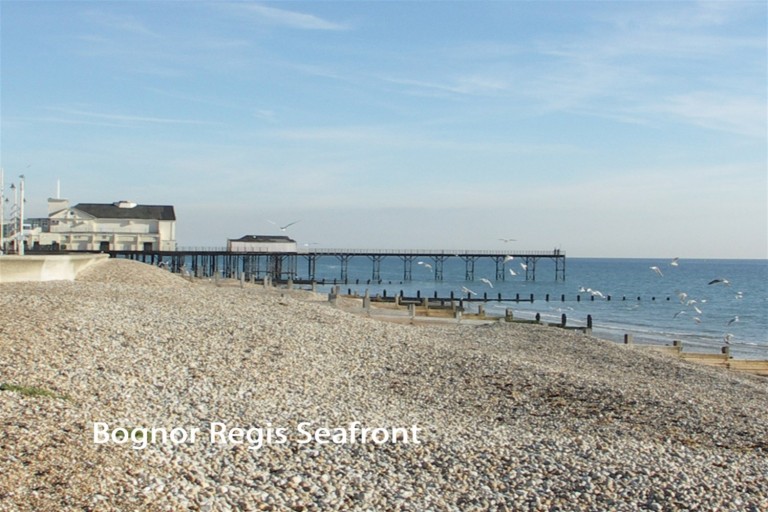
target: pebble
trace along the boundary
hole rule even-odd
[[[57,397],[27,397],[13,391],[0,391],[0,510],[231,510],[681,510],[766,510],[768,499],[768,379],[699,366],[575,333],[540,326],[497,323],[481,328],[471,323],[416,326],[381,321],[357,314],[354,301],[342,300],[333,308],[322,295],[305,292],[185,280],[150,265],[126,260],[109,260],[88,269],[74,282],[0,284],[0,383],[51,390]],[[369,428],[421,427],[420,444],[298,444],[297,424],[310,421],[314,427],[347,427],[352,421]],[[136,450],[128,444],[95,445],[91,434],[95,420],[128,429],[143,427],[200,428],[198,442],[158,445]],[[210,443],[206,435],[213,421],[235,428],[286,428],[290,439],[250,450],[247,442]]]

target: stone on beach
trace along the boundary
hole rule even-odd
[[[252,286],[218,286],[185,280],[157,267],[125,260],[110,260],[86,270],[75,282],[0,284],[0,475],[0,510],[399,510],[579,510],[693,509],[762,510],[768,506],[768,379],[694,365],[575,333],[534,325],[495,324],[484,328],[462,324],[415,326],[382,322],[330,307],[322,295]],[[216,422],[232,428],[285,428],[290,439],[251,450],[248,443],[149,443],[145,450],[118,443],[94,444],[93,422],[105,422],[134,436],[141,427],[198,428],[204,433]],[[299,444],[295,427],[305,421],[316,427],[421,427],[420,443]],[[48,390],[50,395],[25,394],[24,389]]]

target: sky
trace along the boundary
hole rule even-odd
[[[47,216],[47,199],[59,192],[72,203],[109,203],[120,200],[175,206],[179,247],[223,247],[228,239],[250,234],[288,234],[301,245],[332,248],[561,250],[575,257],[768,258],[768,18],[766,2],[565,1],[167,2],[53,2],[0,0],[0,162],[5,172],[5,191],[24,174],[28,216]],[[295,221],[284,233],[278,227]]]

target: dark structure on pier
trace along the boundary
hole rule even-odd
[[[291,252],[260,252],[228,251],[224,249],[180,249],[175,251],[109,251],[110,256],[132,259],[150,263],[167,265],[173,272],[187,272],[199,277],[209,277],[217,274],[224,277],[237,278],[244,274],[246,280],[256,280],[268,277],[274,281],[317,282],[317,260],[322,257],[334,257],[339,263],[339,281],[343,283],[349,280],[349,263],[352,258],[367,258],[371,263],[370,281],[377,282],[381,280],[381,262],[387,258],[398,258],[402,263],[402,281],[412,281],[414,263],[431,266],[435,281],[442,281],[445,262],[456,257],[464,262],[466,281],[475,280],[475,263],[481,260],[491,260],[495,266],[495,280],[506,281],[508,262],[512,260],[521,263],[520,270],[524,275],[526,281],[536,281],[537,263],[543,259],[552,260],[554,264],[554,279],[565,281],[566,261],[565,253],[557,249],[550,251],[526,251],[509,253],[490,250],[389,250],[319,249]]]

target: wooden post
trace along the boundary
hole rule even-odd
[[[567,319],[566,314],[562,314],[561,319],[561,327],[565,328],[566,327]]]
[[[485,309],[483,304],[482,304],[478,306],[478,316],[482,317],[485,316]]]
[[[731,347],[729,346],[723,346],[721,350],[722,354],[724,354],[728,360],[729,359],[731,358],[731,354],[730,353]]]
[[[416,308],[415,304],[412,303],[408,305],[409,316],[413,319],[416,315]]]
[[[240,275],[240,287],[243,288],[245,283],[245,275],[246,274],[242,273]]]
[[[677,349],[678,352],[682,352],[683,346],[682,341],[680,340],[673,340],[673,347]]]
[[[371,302],[370,293],[368,289],[365,289],[365,294],[363,298],[363,309],[368,310],[370,310]]]
[[[633,343],[633,335],[631,334],[625,334],[624,337],[624,343],[628,345],[634,344]]]
[[[510,322],[511,322],[514,320],[512,308],[506,308],[505,313],[505,321]]]
[[[592,329],[593,325],[592,326],[593,320],[592,322],[592,317],[591,315],[587,315],[587,327],[588,329]]]
[[[287,289],[292,291],[294,283],[292,278],[289,278],[287,282]]]

